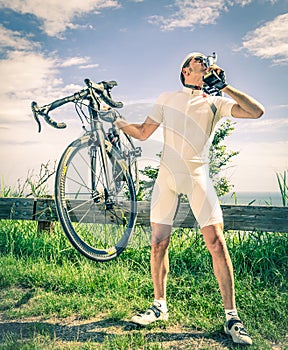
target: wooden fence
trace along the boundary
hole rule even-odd
[[[288,232],[288,207],[258,206],[234,205],[222,205],[224,218],[225,230],[242,230],[248,231],[253,230],[272,232]],[[57,215],[54,200],[51,198],[16,198],[0,198],[0,219],[25,220],[35,220],[41,224],[57,221]],[[195,219],[190,209],[189,204],[185,203],[181,203],[175,222],[175,227],[193,227],[195,224]],[[150,202],[138,202],[138,209],[137,224],[145,226],[149,226]]]

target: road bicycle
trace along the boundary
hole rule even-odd
[[[72,102],[81,121],[85,134],[71,143],[62,154],[56,171],[55,186],[55,201],[58,218],[66,235],[74,247],[82,254],[88,258],[98,262],[106,261],[116,258],[127,246],[132,235],[137,215],[137,208],[136,193],[138,189],[138,172],[137,159],[141,154],[141,147],[135,147],[130,137],[114,126],[113,122],[116,117],[123,118],[116,109],[121,108],[124,103],[115,101],[111,98],[111,91],[118,83],[114,81],[103,81],[96,84],[89,79],[85,79],[86,88],[79,91],[70,96],[59,99],[49,104],[39,107],[36,102],[32,102],[31,107],[40,132],[41,130],[40,115],[50,125],[58,129],[66,128],[66,123],[55,121],[49,116],[49,112],[67,103]]]

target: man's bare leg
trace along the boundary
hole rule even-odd
[[[161,300],[166,300],[166,288],[167,278],[169,270],[169,266],[168,247],[170,242],[170,238],[172,226],[168,225],[152,223],[151,257],[151,271],[154,288],[154,295],[155,299]]]
[[[242,322],[239,318],[236,310],[234,286],[233,269],[231,260],[227,248],[223,233],[223,224],[215,224],[203,228],[202,231],[206,245],[212,256],[214,272],[218,282],[220,289],[224,305],[226,316],[226,322],[224,327],[225,333],[231,336],[234,343],[240,344],[251,345],[253,341],[245,329]]]
[[[205,243],[212,257],[214,273],[218,282],[224,305],[224,309],[236,309],[235,296],[234,285],[233,268],[230,256],[228,251],[223,233],[223,224],[214,224],[202,228],[202,232]]]
[[[158,320],[168,321],[168,315],[166,301],[166,286],[169,269],[168,247],[170,242],[170,238],[172,226],[152,223],[151,255],[151,271],[154,288],[154,296],[155,298],[152,307],[145,311],[132,317],[131,321],[137,324],[143,325],[147,325]]]

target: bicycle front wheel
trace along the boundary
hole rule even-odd
[[[129,171],[125,162],[110,142],[105,141],[106,151],[106,171],[103,162],[103,158],[100,147],[93,139],[91,135],[86,135],[71,143],[64,152],[61,158],[56,172],[55,193],[56,206],[59,220],[67,237],[75,248],[86,257],[95,261],[108,261],[118,256],[126,247],[132,234],[136,218],[137,209],[135,189]]]

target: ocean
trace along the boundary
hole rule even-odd
[[[240,192],[235,194],[231,192],[220,198],[221,205],[222,204],[241,204],[245,205],[252,204],[250,205],[277,206],[283,206],[282,204],[282,200],[280,192]]]

